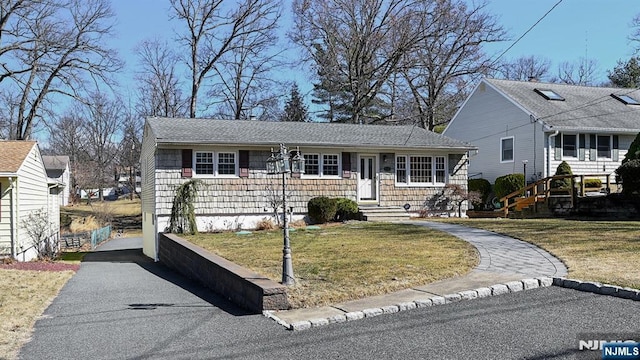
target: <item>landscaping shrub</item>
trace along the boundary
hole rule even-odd
[[[505,196],[524,187],[524,175],[519,173],[514,174],[510,174],[503,176],[497,178],[494,185],[494,190],[497,198],[500,199]]]
[[[640,159],[634,159],[628,161],[623,164],[616,170],[616,174],[622,179],[623,188],[622,193],[625,195],[630,195],[640,193]]]
[[[339,222],[356,219],[358,218],[359,210],[358,206],[356,202],[350,199],[344,198],[337,198],[336,200],[337,210],[335,215],[334,220]]]
[[[564,179],[555,179],[551,181],[551,188],[560,189],[567,189],[571,187],[572,182],[571,178],[566,178]],[[566,161],[562,161],[557,168],[555,175],[573,175],[572,170],[570,166]]]
[[[587,188],[599,188],[602,186],[602,182],[600,179],[594,178],[586,178],[588,179],[584,179],[584,186]]]
[[[308,214],[310,219],[313,223],[317,223],[321,224],[326,223],[334,219],[336,215],[337,209],[337,199],[330,198],[322,196],[320,197],[312,198],[308,203]]]
[[[631,144],[626,154],[624,159],[622,160],[622,164],[624,164],[629,161],[632,160],[636,159],[640,159],[640,133],[638,133],[638,134],[634,140]]]
[[[480,201],[472,202],[473,208],[481,210],[483,209],[491,192],[491,185],[489,181],[485,179],[479,178],[481,179],[468,179],[468,192],[473,192],[474,191],[480,193]]]
[[[263,218],[263,219],[259,221],[256,225],[256,229],[254,229],[258,231],[263,230],[273,230],[277,228],[277,226],[272,219],[268,218]]]

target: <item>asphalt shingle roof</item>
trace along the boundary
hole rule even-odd
[[[36,142],[34,141],[0,141],[0,173],[16,173],[26,158]]]
[[[595,87],[559,84],[491,79],[484,79],[487,83],[524,108],[537,118],[552,128],[559,130],[608,131],[636,133],[640,132],[640,105],[627,105],[611,96],[611,94],[622,95],[628,95],[640,102],[640,89],[629,89],[605,87]],[[551,90],[563,97],[565,101],[548,100],[534,91],[536,89],[546,89]]]
[[[457,140],[414,126],[357,125],[353,124],[306,122],[274,122],[233,120],[167,118],[149,117],[147,122],[158,144],[190,144],[261,145],[272,146],[282,143],[289,145],[307,146],[388,148],[475,149],[471,144]]]

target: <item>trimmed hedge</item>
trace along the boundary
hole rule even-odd
[[[510,174],[506,175],[496,178],[494,186],[494,190],[497,198],[499,199],[524,187],[524,175],[520,173]]]
[[[308,215],[310,219],[313,223],[319,224],[323,224],[331,221],[335,218],[337,211],[337,199],[322,196],[310,199],[308,203]]]
[[[602,186],[602,182],[600,179],[594,178],[586,178],[588,179],[584,179],[584,186],[587,188],[599,188]]]
[[[356,202],[350,199],[344,198],[337,198],[336,201],[337,205],[337,209],[336,214],[333,220],[339,222],[356,219],[358,218],[359,210],[358,206]]]
[[[626,162],[619,167],[616,171],[617,175],[622,179],[622,184],[623,188],[622,193],[625,195],[631,195],[635,193],[640,193],[640,159],[634,159]]]
[[[480,178],[478,179],[468,179],[468,191],[470,192],[475,191],[479,193],[481,197],[481,201],[472,203],[474,209],[483,209],[484,205],[487,201],[488,197],[490,194],[492,189],[491,184],[488,180]]]

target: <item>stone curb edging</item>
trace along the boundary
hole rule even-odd
[[[581,280],[553,277],[553,285],[555,286],[567,288],[585,292],[589,292],[602,295],[607,295],[636,301],[640,301],[640,290],[631,288],[625,288],[613,285],[603,284],[597,282],[581,281]]]
[[[470,300],[509,293],[517,292],[542,287],[547,287],[555,284],[557,278],[545,277],[539,277],[535,278],[529,278],[518,281],[512,281],[502,284],[498,284],[488,287],[483,287],[472,290],[468,290],[442,296],[433,296],[408,302],[404,302],[379,308],[365,309],[361,311],[348,312],[327,318],[321,318],[313,319],[292,323],[288,323],[276,316],[274,311],[262,311],[265,316],[272,319],[289,330],[295,331],[308,329],[315,327],[336,323],[340,323],[404,311],[419,308],[441,305],[466,300]]]

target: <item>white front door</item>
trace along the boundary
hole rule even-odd
[[[359,169],[360,167],[358,186],[358,192],[360,200],[376,200],[376,158],[373,156],[361,156]]]

